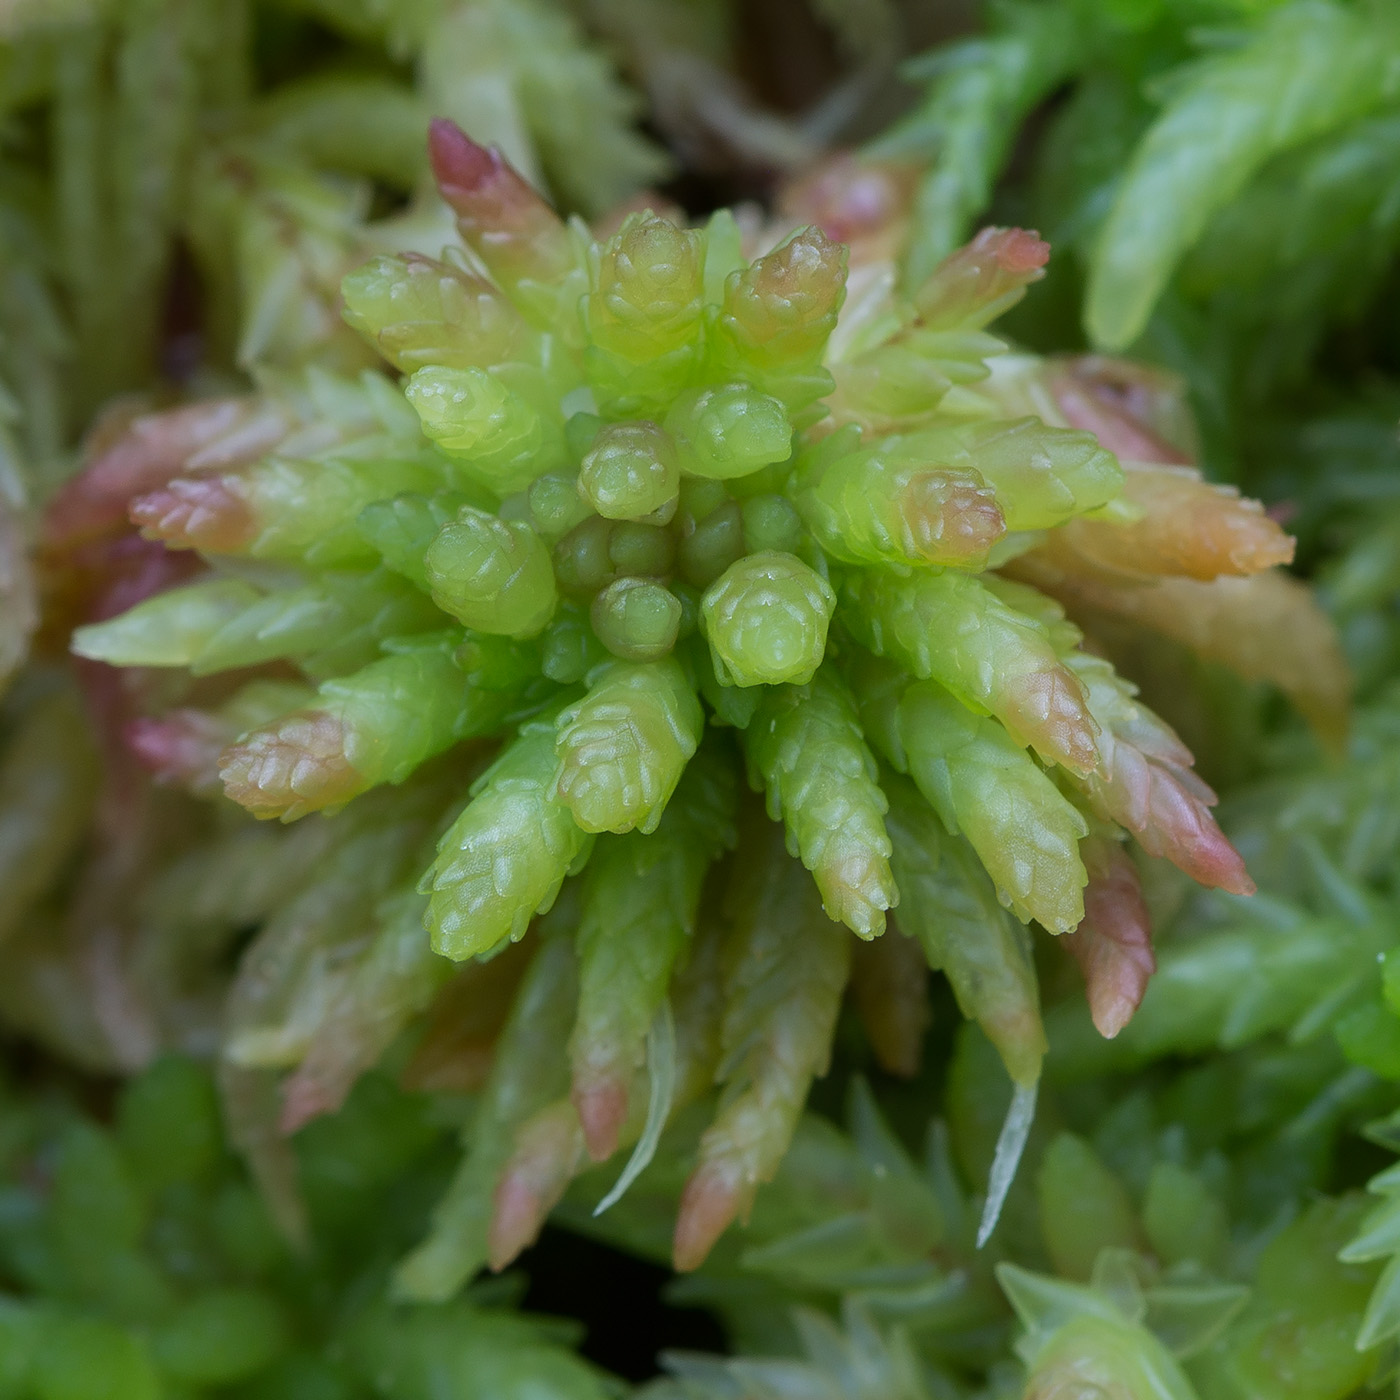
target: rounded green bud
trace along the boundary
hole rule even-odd
[[[671,532],[659,526],[638,521],[625,521],[617,524],[610,535],[609,554],[613,566],[619,574],[649,577],[661,577],[670,574],[675,560],[675,542]]]
[[[629,217],[612,240],[600,249],[593,267],[592,289],[579,305],[589,342],[584,353],[585,370],[598,403],[613,417],[644,415],[661,410],[693,376],[703,342],[705,326],[703,240],[697,231],[680,228],[649,213]]]
[[[722,335],[744,359],[761,366],[819,360],[845,297],[847,249],[828,238],[815,226],[800,230],[728,281],[720,324]]]
[[[591,515],[556,543],[553,553],[554,568],[559,587],[565,595],[585,601],[621,576],[664,577],[670,574],[675,562],[675,539],[670,531],[658,525],[637,521],[611,521]]]
[[[345,321],[374,343],[397,368],[408,373],[427,365],[459,367],[490,365],[521,358],[532,334],[517,310],[488,282],[457,267],[416,254],[377,257],[347,275],[340,284]]]
[[[569,597],[588,598],[612,581],[617,573],[610,554],[610,544],[615,524],[596,515],[589,515],[560,539],[554,547],[553,556],[554,569],[560,589]]]
[[[539,534],[550,541],[558,540],[585,520],[589,514],[588,504],[581,497],[576,477],[552,473],[537,478],[529,488],[528,500],[531,517]]]
[[[689,534],[703,519],[730,499],[729,489],[720,482],[699,477],[687,476],[682,479],[679,494],[679,509],[677,524],[683,533]]]
[[[723,504],[712,510],[694,525],[692,530],[682,537],[678,550],[678,565],[683,578],[698,588],[705,588],[745,553],[742,509],[737,501],[726,499]]]
[[[743,534],[746,551],[752,553],[772,550],[794,552],[801,542],[803,531],[801,519],[795,507],[785,496],[765,492],[744,502],[742,509]]]
[[[678,638],[684,638],[693,634],[699,624],[701,597],[699,591],[687,584],[673,581],[668,590],[677,600],[681,609],[678,630]]]
[[[436,269],[429,259],[407,259],[382,256],[370,260],[345,276],[341,282],[342,313],[347,322],[372,340],[386,325],[407,321],[423,321],[430,318],[443,319],[443,304],[456,292],[442,284],[459,273],[444,266]],[[444,276],[440,279],[431,273],[439,270]]]
[[[542,541],[524,521],[507,521],[467,506],[459,512],[456,520],[444,526],[427,550],[424,569],[435,603],[468,626],[485,633],[517,637],[532,637],[545,627],[559,601],[549,554]]]
[[[485,691],[511,691],[523,689],[538,673],[539,653],[535,646],[509,641],[498,635],[468,632],[453,651],[453,662],[468,677],[473,686]]]
[[[569,808],[578,827],[588,833],[654,830],[689,759],[694,753],[704,728],[703,710],[679,663],[672,656],[648,663],[610,662],[592,675],[587,695],[558,714],[555,751],[558,762],[556,786],[559,801]]]
[[[434,366],[415,371],[405,386],[404,393],[418,414],[425,434],[452,460],[461,464],[470,475],[501,495],[526,488],[540,474],[562,462],[563,437],[558,425],[549,423],[528,403],[494,375],[475,367],[456,369]]]
[[[650,213],[631,216],[601,251],[596,272],[596,286],[585,304],[592,344],[656,372],[656,361],[697,339],[703,313],[703,276],[700,235]]]
[[[603,427],[582,463],[578,481],[578,492],[601,516],[611,519],[637,519],[650,516],[665,524],[675,513],[681,472],[674,444],[663,430],[652,422],[623,422]]]
[[[745,557],[729,567],[707,591],[702,602],[702,626],[711,648],[717,677],[724,683],[742,686],[785,683],[804,684],[811,679],[824,656],[828,625],[835,606],[835,595],[826,580],[792,554],[770,551]]]
[[[607,654],[594,631],[587,616],[579,604],[565,601],[540,638],[541,658],[540,669],[547,678],[561,685],[573,684],[583,679],[593,667],[606,659]]]
[[[375,547],[388,567],[411,580],[420,587],[426,588],[423,561],[426,550],[439,531],[468,501],[458,492],[443,492],[430,496],[406,491],[394,497],[373,502],[357,516],[356,527],[361,536]]]
[[[783,404],[743,383],[687,391],[677,397],[664,423],[680,448],[683,468],[694,475],[722,480],[745,476],[768,464],[784,461],[791,452],[792,427]]]
[[[592,447],[603,425],[603,419],[595,412],[581,410],[572,413],[566,420],[564,426],[564,438],[569,460],[578,464]]]
[[[654,660],[668,653],[676,643],[682,616],[682,604],[666,587],[647,579],[623,576],[595,597],[591,610],[592,626],[598,638],[611,653],[624,659],[637,661]]]

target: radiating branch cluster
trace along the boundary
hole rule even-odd
[[[437,997],[514,1005],[455,1046],[436,1040],[432,1073],[485,1082],[464,1165],[398,1285],[410,1297],[446,1296],[480,1264],[506,1265],[584,1165],[633,1146],[633,1173],[681,1107],[719,1088],[675,1226],[675,1262],[691,1269],[779,1167],[812,1079],[824,1071],[857,935],[941,968],[1029,1094],[1045,1048],[1024,923],[1067,938],[1105,1035],[1130,1018],[1154,964],[1132,844],[1215,886],[1252,888],[1183,744],[1083,637],[1098,612],[1135,619],[1226,659],[1261,590],[1274,589],[1270,626],[1327,633],[1308,602],[1267,571],[1291,552],[1282,530],[1249,503],[1207,486],[1169,450],[1133,460],[1154,425],[1119,404],[1086,429],[1094,368],[1010,356],[986,327],[1040,276],[1049,248],[1026,231],[987,229],[904,296],[885,290],[843,322],[848,250],[811,225],[747,247],[727,212],[694,229],[638,212],[604,241],[558,217],[499,154],[436,122],[429,153],[463,242],[436,261],[416,254],[375,258],[343,282],[345,318],[401,377],[315,375],[252,400],[201,405],[142,422],[94,463],[55,510],[55,530],[125,510],[146,539],[195,556],[194,578],[76,633],[74,650],[91,660],[225,677],[223,710],[187,706],[142,720],[134,747],[158,771],[200,787],[216,767],[226,795],[260,818],[333,814],[339,876],[265,927],[235,989],[227,1057],[252,1150],[276,1184],[275,1118],[292,1128],[341,1099],[354,1076]],[[855,961],[867,1015],[894,997],[906,1032],[882,1038],[892,1067],[917,1063],[918,1000],[863,955]],[[1337,703],[1261,641],[1240,668],[1278,679],[1324,720]],[[488,974],[515,942],[531,954],[509,980]],[[768,820],[739,795],[743,780],[763,794]],[[380,832],[371,860],[354,833]]]

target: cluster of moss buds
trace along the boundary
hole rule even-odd
[[[581,1166],[634,1143],[642,1161],[669,1116],[720,1086],[676,1224],[675,1263],[693,1268],[779,1167],[813,1077],[823,1072],[857,936],[897,960],[915,939],[1029,1090],[1045,1046],[1023,923],[1067,937],[1106,1035],[1132,1016],[1154,962],[1131,842],[1213,886],[1253,889],[1183,745],[1065,615],[1124,617],[1228,658],[1240,633],[1292,544],[1256,506],[1208,485],[1110,382],[1113,366],[1013,357],[985,328],[1041,275],[1049,248],[1030,232],[988,228],[905,297],[876,274],[846,306],[847,250],[816,227],[799,228],[750,259],[727,212],[694,230],[639,212],[604,242],[557,216],[501,158],[442,121],[431,132],[432,165],[464,242],[441,257],[380,256],[344,280],[344,316],[403,378],[313,376],[244,402],[194,405],[143,429],[161,451],[111,448],[55,507],[61,520],[122,494],[145,538],[199,554],[198,575],[76,635],[78,654],[112,664],[230,674],[221,707],[148,715],[137,747],[164,773],[219,772],[226,794],[257,816],[289,819],[382,801],[374,819],[404,832],[401,865],[374,890],[349,856],[344,877],[381,911],[358,971],[312,994],[304,952],[260,956],[255,973],[292,984],[236,993],[228,1057],[243,1069],[286,1071],[284,1128],[329,1105],[441,987],[451,961],[476,960],[442,994],[501,1005],[471,1148],[426,1241],[399,1271],[404,1294],[441,1298],[486,1260],[500,1268],[532,1238]],[[1286,675],[1262,638],[1255,668],[1327,713],[1311,675]],[[1271,614],[1276,636],[1305,616],[1289,593]],[[740,801],[741,776],[765,797],[769,821]]]

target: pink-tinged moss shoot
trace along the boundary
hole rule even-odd
[[[397,1275],[405,1296],[438,1298],[483,1265],[505,1266],[589,1161],[652,1151],[669,1116],[720,1083],[678,1210],[676,1264],[693,1269],[781,1166],[811,1082],[827,1064],[856,936],[896,951],[861,956],[856,999],[868,1024],[892,1007],[880,1058],[904,1073],[917,1063],[927,969],[942,971],[1018,1087],[995,1192],[1004,1191],[1024,1142],[1046,1044],[1027,925],[1068,938],[1100,1031],[1117,1033],[1142,997],[1153,959],[1128,845],[1168,856],[1199,881],[1243,893],[1252,887],[1181,742],[1084,638],[1098,612],[1164,627],[1164,588],[1289,588],[1270,569],[1287,556],[1286,536],[1248,503],[1168,464],[1125,462],[1055,403],[1065,367],[1023,355],[1013,376],[992,372],[1007,347],[986,329],[1041,276],[1047,246],[1025,230],[986,230],[907,294],[878,279],[848,302],[848,250],[814,227],[797,228],[750,262],[727,215],[691,229],[655,212],[628,214],[603,241],[564,221],[500,155],[437,121],[430,158],[465,248],[377,257],[344,282],[345,318],[394,370],[316,380],[314,403],[275,387],[198,419],[145,419],[91,467],[92,511],[124,481],[138,526],[193,558],[199,576],[78,633],[74,648],[95,661],[203,674],[277,664],[306,683],[285,707],[244,718],[178,703],[132,732],[145,761],[169,779],[207,788],[215,739],[224,793],[252,814],[352,833],[378,811],[399,812],[400,861],[358,908],[367,961],[324,999],[309,971],[268,1002],[245,980],[238,1074],[291,1071],[284,1121],[292,1127],[341,1099],[358,1072],[431,1005],[444,983],[431,969],[539,946],[504,1029],[426,1034],[422,1082],[481,1087],[492,1140],[472,1147],[424,1245]],[[1172,596],[1174,636],[1221,660],[1253,604]],[[1317,689],[1253,648],[1246,663],[1305,698]],[[1115,444],[1129,441],[1130,405],[1114,404]],[[731,869],[719,863],[738,821],[747,833]],[[527,1010],[547,980],[548,1021]],[[744,779],[763,803],[733,800]]]

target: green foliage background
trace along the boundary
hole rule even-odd
[[[1396,252],[1400,234],[1400,12],[1387,0],[1024,0],[972,10],[878,0],[728,6],[706,0],[286,0],[13,0],[0,6],[0,669],[16,672],[0,712],[0,998],[12,1063],[0,1116],[0,1395],[58,1400],[210,1394],[269,1397],[596,1396],[639,1382],[665,1400],[989,1397],[1332,1400],[1394,1385],[1400,1320],[1400,936],[1400,486]],[[368,806],[335,845],[310,821],[283,839],[149,791],[138,832],[93,829],[97,745],[38,609],[26,555],[41,512],[105,421],[255,384],[275,390],[305,363],[355,373],[373,358],[337,315],[336,288],[356,265],[451,233],[428,179],[422,130],[438,114],[496,143],[567,212],[593,217],[653,184],[698,215],[737,199],[770,200],[783,178],[835,143],[914,169],[914,211],[901,276],[910,288],[985,221],[1036,227],[1055,250],[1048,277],[998,328],[1031,350],[1127,352],[1184,380],[1208,476],[1262,498],[1300,539],[1298,565],[1335,619],[1355,681],[1356,714],[1345,754],[1326,754],[1274,692],[1162,643],[1134,658],[1145,696],[1190,742],[1261,892],[1247,902],[1155,869],[1148,886],[1160,965],[1137,1018],[1111,1043],[1093,1033],[1078,985],[1038,952],[1050,1052],[1031,1137],[990,1245],[977,1248],[976,1227],[1012,1090],[992,1048],[937,980],[920,1074],[906,1082],[882,1072],[850,1007],[779,1172],[701,1271],[663,1284],[669,1229],[703,1119],[682,1115],[622,1202],[595,1218],[613,1169],[579,1176],[523,1269],[434,1305],[389,1302],[386,1281],[449,1175],[473,1100],[394,1087],[413,1047],[399,1043],[339,1113],[309,1126],[263,1171],[295,1174],[306,1214],[277,1228],[222,1129],[208,1076],[229,962],[257,927],[369,896],[368,848],[387,863],[422,846],[424,821]],[[539,1302],[592,1320],[586,1353],[625,1382],[577,1358],[578,1330],[530,1311]],[[678,1356],[651,1382],[653,1352],[678,1340],[726,1354]],[[604,1319],[643,1318],[622,1344]],[[101,955],[137,972],[103,982]]]

